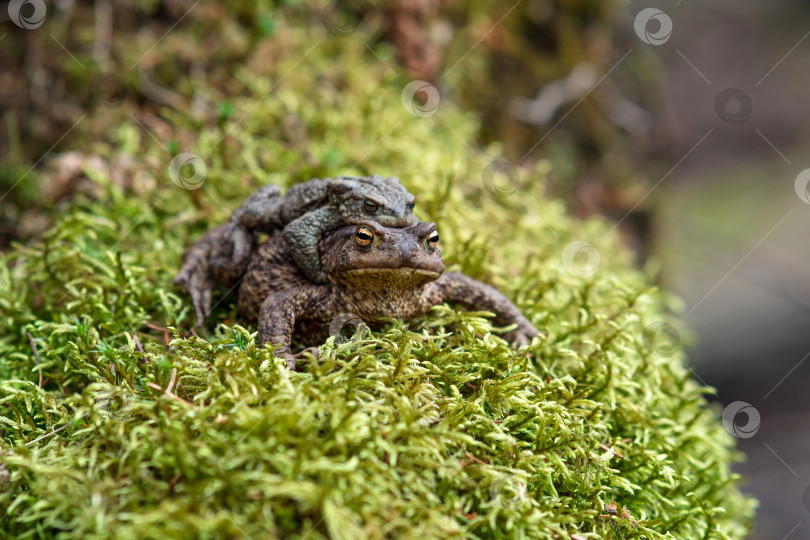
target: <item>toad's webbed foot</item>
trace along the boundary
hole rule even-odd
[[[187,248],[183,256],[183,265],[174,280],[174,284],[178,286],[186,286],[194,272],[204,266],[207,270],[207,263],[208,257],[215,233],[216,229],[213,229],[205,234],[196,242]]]
[[[184,263],[174,280],[175,285],[182,286],[191,297],[197,318],[197,326],[202,326],[203,322],[210,310],[212,292],[215,286],[215,282],[209,267],[208,259],[212,244],[217,236],[217,228],[207,233],[187,250],[184,259]]]
[[[274,351],[274,356],[282,359],[286,361],[289,370],[293,371],[297,371],[297,364],[303,361],[308,361],[310,355],[317,360],[319,356],[319,349],[316,347],[310,347],[298,353],[294,354],[290,353],[289,348],[283,347]]]
[[[296,371],[296,355],[294,355],[289,352],[281,352],[279,349],[274,352],[275,357],[283,359],[287,364],[288,369],[291,371]]]
[[[291,371],[297,371],[297,363],[304,361],[308,361],[310,355],[317,360],[319,356],[319,349],[316,347],[310,347],[296,354],[291,354],[288,347],[283,347],[274,351],[274,356],[284,359],[287,363],[288,367]]]
[[[212,292],[216,284],[207,269],[199,271],[194,271],[185,288],[192,298],[193,304],[197,318],[197,326],[202,328],[205,318],[210,314],[211,304]]]
[[[533,338],[539,335],[539,333],[533,326],[529,325],[529,328],[521,328],[519,324],[519,327],[507,333],[503,337],[515,346],[515,347],[520,348],[528,346]]]

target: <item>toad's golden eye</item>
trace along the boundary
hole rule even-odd
[[[438,244],[439,240],[439,236],[438,232],[434,230],[427,238],[426,243],[427,248],[432,250],[436,248]]]
[[[379,208],[378,204],[370,200],[365,200],[364,203],[364,209],[369,213],[376,213]]]
[[[372,242],[374,238],[373,232],[369,228],[365,227],[358,227],[355,233],[355,240],[358,245],[362,247],[368,247]]]

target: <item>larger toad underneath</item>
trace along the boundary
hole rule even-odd
[[[445,274],[435,224],[426,222],[405,228],[387,228],[374,221],[362,222],[326,233],[319,245],[321,263],[326,276],[326,284],[314,284],[297,265],[280,232],[276,232],[255,251],[239,290],[239,312],[248,320],[258,319],[258,341],[260,346],[269,343],[277,346],[276,355],[283,357],[293,366],[296,357],[290,352],[290,341],[294,337],[306,345],[320,345],[328,337],[330,324],[339,315],[350,313],[372,328],[380,327],[382,318],[408,319],[427,312],[431,307],[444,302],[459,304],[470,309],[490,311],[495,314],[494,323],[499,326],[516,325],[505,337],[518,346],[526,345],[539,332],[508,299],[492,287],[455,272]]]

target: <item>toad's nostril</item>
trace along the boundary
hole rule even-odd
[[[401,258],[403,264],[407,264],[411,262],[413,258],[413,249],[409,242],[408,244],[401,246]]]

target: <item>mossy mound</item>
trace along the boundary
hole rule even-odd
[[[667,298],[632,267],[605,223],[569,220],[562,203],[542,196],[547,164],[519,171],[498,160],[498,148],[474,148],[475,123],[444,99],[433,115],[415,115],[402,93],[408,81],[373,56],[358,29],[351,40],[278,24],[273,39],[286,45],[235,70],[229,94],[200,96],[207,103],[227,103],[214,118],[165,110],[150,124],[153,137],[129,121],[82,150],[104,157],[110,168],[86,168],[96,188],[71,202],[47,236],[8,253],[0,270],[0,485],[0,533],[17,538],[305,538],[741,538],[749,527],[754,502],[741,496],[731,470],[735,446],[684,365],[682,354],[651,339],[649,329],[666,320]],[[255,345],[255,328],[241,327],[228,298],[216,308],[217,327],[193,336],[190,301],[171,282],[185,245],[218,222],[259,184],[293,182],[345,173],[397,175],[417,197],[420,218],[437,222],[448,266],[499,286],[545,334],[525,352],[516,352],[492,334],[485,315],[440,308],[409,324],[394,320],[383,332],[321,347],[320,360],[297,374]],[[197,191],[180,188],[168,177],[168,164],[178,152],[192,152],[206,164],[205,180]],[[575,258],[572,241],[593,244]],[[120,184],[121,167],[133,182]],[[376,51],[392,65],[389,50]]]

